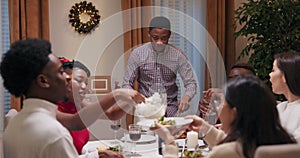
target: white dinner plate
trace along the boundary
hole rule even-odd
[[[137,141],[136,144],[148,144],[156,142],[156,137],[153,135],[143,135],[142,133],[140,140]],[[125,137],[124,137],[120,140],[123,141],[127,140],[127,142],[132,143],[130,139],[128,134],[126,134]]]
[[[181,128],[181,127],[189,124],[194,120],[190,119],[186,119],[183,117],[165,117],[164,120],[166,121],[171,120],[175,120],[176,124],[174,125],[165,125],[168,127],[172,127]],[[137,123],[137,124],[146,128],[149,128],[153,126],[154,125],[154,121],[158,119],[144,119],[146,120],[142,120],[138,122]]]

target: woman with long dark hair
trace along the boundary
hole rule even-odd
[[[191,118],[194,120],[190,125],[190,129],[200,132],[205,135],[204,139],[212,149],[206,157],[235,158],[253,158],[256,148],[262,145],[281,144],[295,143],[296,142],[283,128],[280,123],[278,112],[276,108],[276,101],[273,95],[266,85],[253,75],[250,76],[239,76],[229,81],[225,87],[225,99],[223,107],[220,114],[220,120],[222,124],[221,130],[216,128],[197,116],[187,116],[187,118]],[[166,147],[167,151],[172,151],[167,148],[172,148],[172,143]],[[171,142],[169,137],[163,137],[169,139],[165,142]]]
[[[287,100],[281,103],[277,106],[282,126],[290,133],[294,136],[298,143],[300,140],[300,84],[300,52],[287,52],[285,53],[280,53],[275,55],[272,72],[269,74],[270,78],[270,82],[272,83],[272,91],[277,94],[283,94]]]

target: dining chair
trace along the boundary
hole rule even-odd
[[[279,145],[266,145],[258,147],[255,153],[255,154],[254,158],[299,158],[300,152],[300,144],[281,144]]]

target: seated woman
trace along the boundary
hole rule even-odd
[[[58,111],[56,116],[58,121],[65,127],[70,131],[75,131],[82,130],[94,123],[98,119],[105,115],[106,115],[108,119],[113,120],[117,120],[121,118],[124,114],[129,113],[134,106],[141,102],[145,102],[145,96],[144,96],[135,90],[131,89],[122,88],[116,89],[105,95],[100,98],[97,98],[96,101],[90,102],[82,102],[82,104],[85,108],[80,109],[77,113],[73,114]],[[67,64],[73,65],[73,63],[66,59],[62,59],[62,62],[66,62]],[[68,76],[68,80],[70,80],[70,76]]]
[[[221,110],[220,119],[222,123],[222,130],[218,129],[204,121],[203,119],[197,116],[188,116],[185,118],[192,118],[193,122],[189,126],[191,130],[198,131],[205,135],[204,139],[212,149],[206,157],[235,158],[252,158],[257,147],[262,145],[281,144],[295,143],[296,142],[283,128],[280,123],[277,109],[276,108],[276,102],[270,90],[259,79],[254,76],[238,76],[228,82],[225,88],[225,100],[223,109]],[[175,158],[177,155],[176,146],[172,144],[173,137],[170,137],[170,133],[165,134],[167,130],[158,130],[158,134],[170,144],[166,145],[165,154],[170,156],[172,153]]]
[[[279,113],[280,120],[283,127],[294,136],[298,143],[300,142],[300,84],[300,52],[287,52],[285,53],[280,53],[276,55],[273,63],[273,67],[272,71],[269,75],[270,77],[270,81],[272,84],[272,91],[276,94],[283,94],[287,100],[279,104],[278,104],[277,108]]]
[[[78,153],[81,154],[82,149],[89,139],[89,132],[86,127],[92,123],[104,113],[110,118],[114,119],[118,119],[125,114],[126,109],[131,107],[138,102],[144,101],[144,97],[135,91],[125,89],[121,89],[115,90],[105,96],[101,99],[94,103],[83,102],[88,89],[87,90],[88,79],[90,76],[90,72],[87,67],[78,61],[71,61],[65,58],[60,58],[62,65],[66,72],[69,76],[70,81],[69,88],[69,97],[67,101],[63,102],[58,102],[58,109],[57,118],[64,126],[68,128],[73,139],[74,146],[75,146]],[[115,151],[115,153],[107,151],[99,151],[99,156],[101,155],[105,157],[124,157]],[[103,109],[104,111],[98,110]],[[118,101],[118,104],[115,103]]]
[[[67,101],[65,102],[59,102],[57,103],[59,112],[60,111],[66,113],[74,114],[83,107],[82,102],[88,89],[87,90],[88,79],[90,76],[90,72],[87,67],[80,62],[78,61],[70,61],[65,58],[60,58],[63,67],[65,71],[71,78],[69,86],[70,86],[69,97]],[[83,146],[88,142],[89,138],[89,132],[87,128],[84,129],[79,131],[71,131],[70,133],[73,139],[73,143],[79,155],[80,154],[81,154]]]

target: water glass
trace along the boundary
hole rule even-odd
[[[133,144],[132,152],[128,155],[126,155],[130,157],[137,156],[141,156],[141,155],[135,152],[136,143],[141,137],[141,133],[142,127],[138,125],[134,124],[130,124],[132,125],[129,125],[129,137]]]

